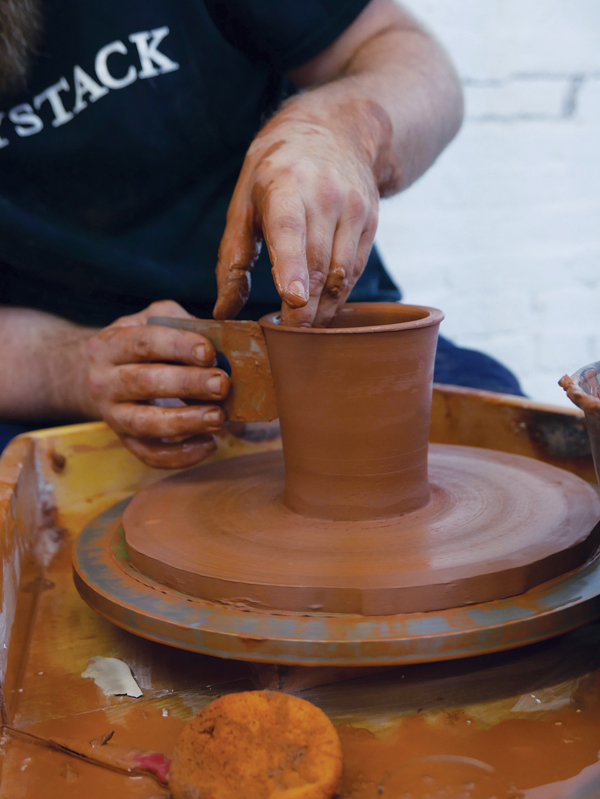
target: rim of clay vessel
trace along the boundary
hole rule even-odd
[[[393,316],[394,312],[401,316],[415,316],[402,321],[387,323],[371,323],[367,321],[363,324],[344,326],[332,326],[324,328],[306,327],[296,327],[281,324],[279,311],[270,313],[262,317],[259,322],[263,328],[293,333],[329,335],[348,334],[359,334],[367,332],[389,332],[426,327],[438,324],[444,319],[444,313],[438,309],[431,307],[388,302],[369,302],[365,303],[347,303],[334,318],[331,324],[349,321],[349,316],[368,317],[372,315],[372,319],[386,315]]]

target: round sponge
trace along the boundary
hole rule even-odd
[[[322,711],[307,701],[281,693],[265,691],[253,691],[222,696],[203,709],[183,730],[176,744],[170,771],[169,783],[174,799],[331,799],[338,785],[342,771],[342,756],[340,740],[331,722]]]

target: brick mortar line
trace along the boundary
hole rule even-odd
[[[546,82],[553,83],[577,81],[581,83],[589,81],[596,81],[600,80],[600,71],[594,71],[588,72],[576,71],[571,73],[518,73],[502,78],[474,78],[466,76],[461,78],[463,86],[471,88],[502,88],[512,83],[539,82]]]
[[[489,113],[477,115],[468,115],[467,120],[479,122],[495,122],[504,123],[542,121],[553,122],[569,120],[575,118],[578,108],[580,93],[585,84],[593,81],[600,80],[600,73],[575,73],[568,77],[563,77],[559,79],[553,77],[545,81],[549,83],[566,83],[564,94],[558,112],[553,114],[540,114],[524,112],[518,112],[514,114],[501,114]],[[477,84],[465,83],[465,87],[472,87],[476,85],[481,88],[496,89],[503,88],[512,83],[540,82],[542,78],[531,80],[523,78],[501,81],[493,80]]]

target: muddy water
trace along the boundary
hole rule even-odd
[[[344,756],[344,771],[340,799],[514,799],[571,799],[577,795],[578,784],[593,783],[594,775],[586,776],[597,765],[600,746],[600,673],[595,673],[549,694],[538,691],[496,707],[492,714],[518,716],[493,723],[482,714],[462,710],[413,712],[401,717],[380,732],[358,726],[360,722],[338,725]],[[134,779],[19,739],[14,739],[5,764],[5,777],[12,773],[21,785],[17,793],[17,782],[5,780],[0,796],[4,799],[16,797],[106,797],[111,790],[124,797],[151,797],[164,795],[164,790],[150,778]],[[27,728],[40,737],[66,736],[74,742],[88,740],[114,728],[114,745],[158,750],[170,757],[176,739],[192,711],[189,701],[173,695],[39,724]],[[543,707],[569,702],[556,710],[529,710],[540,696]],[[597,792],[580,794],[590,799],[600,796],[600,769],[596,774]],[[352,693],[348,687],[347,700],[350,705]],[[515,712],[505,712],[510,703]]]
[[[572,779],[585,769],[597,763],[600,746],[600,704],[598,700],[599,679],[596,674],[594,689],[597,697],[588,708],[570,708],[548,713],[533,713],[533,718],[508,719],[489,726],[462,710],[442,713],[434,720],[415,715],[403,719],[396,729],[383,736],[351,726],[341,726],[339,731],[343,746],[345,768],[342,795],[347,799],[374,799],[379,796],[391,799],[484,799],[515,797],[529,790]],[[598,770],[597,793],[589,796],[600,796],[600,769]],[[569,792],[555,794],[548,792],[548,796],[571,797]]]

